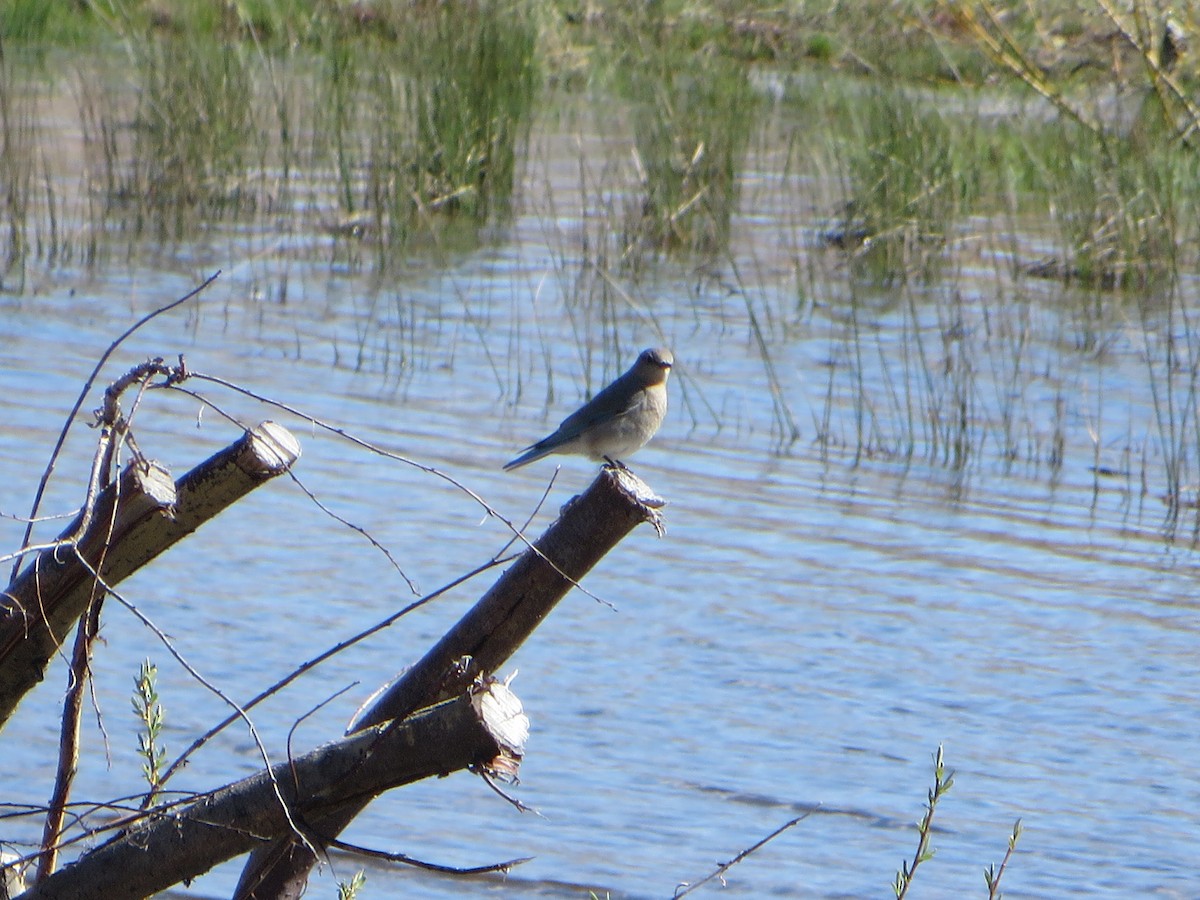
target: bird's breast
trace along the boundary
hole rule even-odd
[[[625,410],[609,419],[595,424],[583,435],[589,456],[598,459],[604,457],[618,459],[639,449],[653,436],[660,426],[666,411],[667,397],[664,385],[656,385],[639,390],[630,400]]]

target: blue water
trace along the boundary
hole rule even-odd
[[[569,190],[556,225],[532,205],[498,245],[385,285],[350,272],[332,278],[320,255],[243,258],[233,237],[124,271],[48,271],[28,293],[0,297],[0,512],[23,514],[64,416],[100,351],[137,316],[181,294],[217,265],[228,271],[195,305],[155,321],[120,350],[101,383],[148,356],[185,353],[192,368],[237,382],[452,476],[516,522],[533,510],[555,461],[505,474],[499,465],[546,431],[648,344],[669,343],[678,359],[670,416],[659,437],[630,463],[668,501],[665,539],[641,527],[595,568],[585,587],[614,608],[573,592],[508,666],[533,727],[515,796],[539,814],[520,814],[465,772],[380,797],[345,835],[349,841],[459,867],[533,856],[510,874],[468,881],[338,857],[315,877],[308,896],[334,897],[337,880],[367,868],[367,896],[667,897],[799,814],[809,817],[725,874],[725,896],[886,897],[900,861],[911,858],[939,744],[956,781],[936,811],[935,856],[917,872],[920,897],[984,896],[983,868],[1001,860],[1015,819],[1025,828],[1002,885],[1011,896],[1193,896],[1200,829],[1200,684],[1195,552],[1184,537],[1166,540],[1146,381],[1133,348],[1096,362],[1060,348],[1067,322],[1033,301],[1038,337],[1025,398],[1066,388],[1065,463],[1055,472],[1038,452],[1009,466],[987,437],[964,472],[922,455],[855,457],[856,412],[839,315],[780,298],[803,228],[763,213],[737,232],[739,261],[757,261],[749,302],[773,313],[765,338],[800,439],[786,444],[742,300],[665,262],[648,282],[625,285],[637,304],[579,303],[555,254],[573,246]],[[119,588],[205,677],[239,701],[413,599],[406,583],[377,550],[319,510],[283,478],[259,490]],[[279,420],[304,443],[296,474],[336,514],[369,530],[425,592],[486,560],[509,538],[504,528],[461,491],[416,469],[366,452],[283,413],[198,381],[191,386],[244,421]],[[128,696],[141,659],[156,661],[171,754],[227,713],[129,612],[110,599],[95,662],[97,712],[88,712],[77,798],[97,801],[139,792],[140,766]],[[291,724],[344,689],[291,736],[296,751],[334,739],[365,696],[422,653],[492,581],[487,574],[323,666],[253,714],[272,760],[283,758]],[[40,804],[48,797],[65,669],[60,660],[0,735],[0,801]],[[237,429],[190,397],[152,393],[134,420],[140,448],[179,474],[237,437]],[[244,727],[233,727],[198,754],[172,786],[204,790],[257,770],[262,758]],[[66,512],[81,502],[94,433],[79,423],[60,461],[44,511]],[[899,304],[875,311],[862,368],[876,398],[887,397],[881,350],[905,340]],[[1125,441],[1147,474],[1097,480],[1088,430],[1104,396],[1102,462],[1121,461]],[[533,533],[596,474],[590,462],[567,459]],[[1030,401],[1016,431],[1027,445],[1050,446],[1051,407]],[[228,897],[241,866],[225,864],[174,896]],[[551,194],[574,164],[552,153],[530,183]],[[0,819],[0,839],[27,850],[41,823]],[[827,401],[838,446],[826,452],[814,439]],[[0,548],[16,547],[22,526],[2,519]]]

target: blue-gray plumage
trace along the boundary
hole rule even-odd
[[[674,357],[669,350],[660,348],[644,350],[630,369],[601,391],[581,408],[563,421],[554,433],[525,449],[522,454],[505,465],[504,470],[514,469],[553,453],[574,453],[620,465],[621,457],[630,455],[644,445],[658,430],[667,409],[666,385]]]

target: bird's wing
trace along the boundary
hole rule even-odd
[[[562,421],[555,433],[554,437],[567,440],[576,437],[591,426],[602,420],[620,418],[630,413],[639,404],[627,401],[617,405],[615,398],[628,396],[632,400],[635,392],[625,385],[626,377],[622,376],[602,390],[585,405]]]

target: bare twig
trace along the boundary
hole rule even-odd
[[[89,604],[77,627],[77,633],[70,663],[70,672],[60,725],[60,739],[55,780],[43,829],[42,852],[38,862],[37,879],[44,878],[55,870],[68,801],[78,764],[83,698],[90,683],[90,663],[93,645],[99,631],[100,615],[105,595],[98,578],[91,586]],[[113,483],[113,470],[118,465],[120,429],[116,426],[116,398],[119,394],[111,385],[106,394],[106,410],[112,416],[105,420],[94,457],[92,471],[80,527],[62,543],[76,544],[87,531],[100,489]],[[97,572],[103,567],[120,504],[119,492],[107,523],[107,533],[97,565]],[[117,478],[115,487],[119,490],[120,482]]]
[[[246,711],[214,684],[204,677],[178,650],[167,635],[147,616],[112,586],[105,584],[97,569],[92,568],[80,555],[81,564],[89,569],[98,584],[102,585],[105,591],[131,612],[156,635],[168,651],[188,674],[201,685],[235,710],[236,717],[244,722],[257,748],[284,816],[292,830],[311,852],[316,853],[292,817],[292,810],[283,795],[273,773],[269,754],[253,722]],[[159,781],[160,789],[171,770],[169,769]],[[147,806],[153,795],[149,792],[144,799]]]
[[[814,807],[780,826],[772,832],[749,847],[743,850],[727,862],[719,864],[715,871],[701,880],[693,884],[685,882],[678,886],[673,896],[677,899],[688,894],[714,879],[720,878],[724,884],[724,874],[731,868],[789,829],[813,814],[818,807]]]
[[[79,843],[92,841],[97,837],[113,831],[123,830],[146,818],[162,814],[180,806],[186,805],[217,792],[212,791],[203,793],[183,792],[177,793],[175,799],[162,803],[153,810],[145,811],[133,804],[143,798],[144,794],[130,795],[106,801],[73,801],[65,807],[72,828],[79,828],[79,834],[59,841],[53,847],[56,853]],[[50,807],[26,804],[0,803],[0,810],[9,810],[0,814],[0,820],[46,815]],[[95,826],[89,825],[88,818],[100,812],[107,812],[112,815],[103,825]],[[23,866],[34,863],[44,852],[39,848],[16,861]]]
[[[289,729],[286,741],[287,760],[292,777],[293,788],[299,793],[301,782],[296,770],[295,757],[293,750],[293,739],[297,730],[304,721],[334,700],[350,690],[357,682],[344,687],[327,697],[295,720]],[[313,843],[305,842],[308,848],[316,857],[317,851]]]
[[[428,603],[490,568],[507,563],[509,559],[492,559],[406,606],[402,609],[362,631],[342,641],[299,666],[286,676],[245,703],[241,708],[248,711],[275,694],[304,674],[339,653],[390,626],[413,610]],[[160,780],[164,783],[183,765],[190,756],[215,736],[239,718],[237,713],[228,716],[192,743],[167,769]]]
[[[380,456],[412,467],[443,480],[478,504],[488,516],[496,519],[504,525],[514,537],[540,557],[558,574],[587,596],[608,606],[613,606],[565,575],[552,561],[545,558],[523,531],[495,509],[476,492],[445,472],[379,446],[344,429],[312,416],[293,406],[265,396],[217,376],[189,371],[188,378],[213,383],[299,418],[312,426],[338,436],[354,445]],[[188,395],[233,421],[238,422],[211,400],[195,391],[175,384],[161,385]]]
[[[290,762],[294,760],[292,741],[296,732],[301,724],[311,716],[354,687],[359,682],[353,682],[330,695],[297,718],[289,729],[286,742],[286,751]]]
[[[1099,138],[1104,137],[1100,125],[1086,117],[1082,112],[1066,101],[1061,92],[1049,83],[1038,66],[1028,57],[1015,38],[1004,25],[999,14],[991,3],[985,0],[979,4],[988,22],[987,28],[979,21],[971,4],[959,4],[956,9],[968,31],[994,62],[1008,69],[1031,89],[1054,106],[1061,112]]]
[[[557,465],[544,490],[542,495],[534,507],[518,530],[523,533],[530,525],[545,503],[561,469]],[[505,554],[518,539],[515,535],[498,551],[497,556]]]
[[[1174,121],[1168,120],[1167,124],[1181,140],[1186,141],[1200,125],[1200,106],[1196,105],[1158,58],[1153,48],[1139,38],[1110,0],[1098,0],[1100,6],[1123,40],[1132,48],[1146,68],[1154,88],[1159,97],[1163,113],[1167,115],[1172,101],[1184,110],[1189,119],[1184,128]],[[1148,20],[1149,16],[1143,3],[1137,3],[1132,12]]]
[[[318,498],[289,467],[288,474],[300,490],[324,513],[342,525],[358,533],[381,552],[405,582],[413,594],[419,594],[419,590],[414,581],[407,575],[390,550],[379,541],[364,528],[342,517]],[[172,387],[204,404],[204,408],[210,408],[239,429],[248,430],[245,424],[213,402],[194,391],[179,387],[183,380],[191,377],[181,355],[179,369],[174,373],[168,375],[168,380],[157,387]]]
[[[121,344],[139,329],[153,319],[174,309],[197,296],[214,282],[222,274],[218,270],[187,294],[143,316],[108,346],[89,375],[61,430],[38,485],[32,505],[26,530],[21,542],[24,547],[28,542],[47,486],[72,425],[104,365]],[[14,563],[10,579],[16,579],[23,556],[19,554]]]
[[[360,856],[400,863],[431,871],[447,874],[464,875],[473,875],[500,872],[506,873],[516,866],[531,861],[533,857],[518,858],[499,863],[476,867],[462,868],[429,863],[400,853],[390,853],[363,847],[334,838],[326,840],[329,846]]]
[[[501,788],[492,776],[482,767],[472,767],[472,772],[480,777],[490,789],[520,812],[532,813],[541,818],[546,818],[539,811],[527,805]]]
[[[39,880],[56,869],[59,843],[63,832],[67,806],[78,763],[84,693],[90,683],[90,661],[94,642],[99,630],[99,618],[104,596],[102,591],[93,597],[79,622],[70,665],[70,683],[64,700],[60,728],[59,754],[55,780],[43,827],[43,836],[37,874]]]
[[[320,500],[290,468],[288,474],[296,485],[309,499],[320,510],[340,524],[359,534],[364,538],[384,556],[405,582],[411,592],[415,595],[419,595],[419,589],[415,582],[408,576],[388,548],[378,540],[364,527],[351,522],[337,513]]]
[[[51,521],[71,520],[80,513],[80,508],[76,510],[36,517],[20,516],[0,511],[0,519],[7,519],[19,522],[38,524]],[[0,557],[0,563],[15,557],[16,552]],[[24,548],[22,552],[35,552],[43,548]]]

